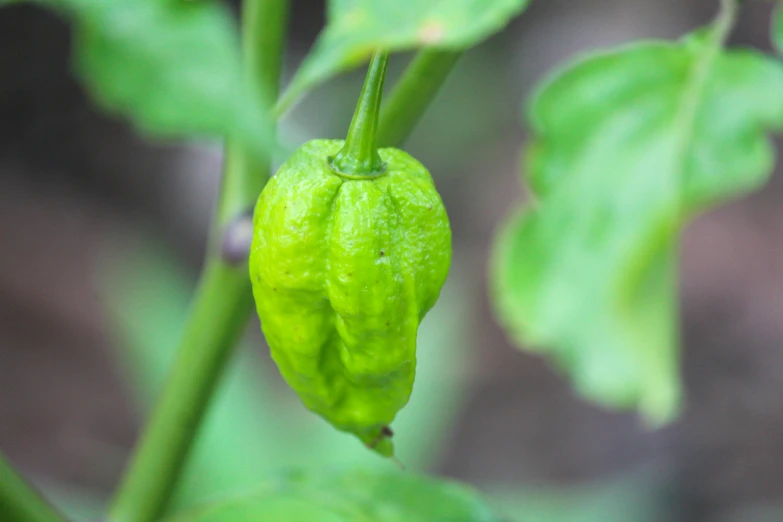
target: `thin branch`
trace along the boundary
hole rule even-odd
[[[252,206],[269,177],[269,161],[251,156],[238,146],[229,143],[218,210],[215,215],[209,252],[172,370],[111,507],[111,522],[153,522],[163,515],[171,498],[219,380],[246,325],[252,309],[252,293],[245,263],[238,261],[234,251],[230,256],[223,251],[224,237],[235,237],[234,230],[245,226]],[[243,36],[245,69],[250,87],[260,94],[266,112],[270,109],[269,101],[277,96],[289,5],[289,0],[246,0],[243,15]]]
[[[432,50],[426,49],[418,53],[407,67],[402,77],[382,106],[378,138],[378,146],[400,146],[413,130],[443,85],[462,54],[462,51],[440,50]]]

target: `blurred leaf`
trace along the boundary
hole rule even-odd
[[[492,273],[495,305],[500,319],[514,339],[553,357],[572,379],[579,392],[593,401],[615,407],[638,408],[653,422],[667,422],[677,411],[680,399],[675,263],[677,236],[685,220],[706,207],[759,187],[768,177],[774,156],[764,130],[783,125],[783,65],[752,51],[723,52],[714,32],[706,32],[681,43],[644,43],[582,59],[547,81],[534,98],[529,112],[534,138],[527,160],[528,180],[535,197],[534,203],[508,220],[496,244]]]
[[[254,494],[230,499],[173,518],[168,522],[234,522],[254,520],[289,522],[317,520],[327,522],[430,522],[434,521],[463,522],[490,522],[499,521],[474,490],[460,484],[423,477],[409,473],[354,470],[340,473],[292,473],[278,480],[269,482]]]
[[[264,123],[264,115],[255,93],[248,92],[243,82],[238,35],[230,14],[221,2],[174,0],[34,0],[39,4],[54,8],[74,23],[74,60],[76,72],[95,99],[105,110],[131,118],[140,129],[152,135],[163,137],[181,137],[208,136],[214,138],[233,138],[245,143],[252,151],[263,152],[272,147],[271,127]]]
[[[510,19],[522,12],[529,0],[452,0],[448,1],[394,0],[331,0],[328,6],[327,23],[313,49],[297,72],[280,105],[287,106],[306,91],[336,73],[357,66],[368,58],[376,48],[384,48],[394,51],[404,50],[427,46],[454,49],[462,49],[470,47],[504,28]]]
[[[506,487],[496,489],[487,495],[502,506],[502,514],[515,522],[656,522],[675,518],[671,512],[671,501],[667,486],[672,480],[671,473],[660,473],[660,470],[645,470],[641,472],[630,473],[608,481],[597,481],[575,486],[543,489],[528,489],[523,486],[512,490]]]

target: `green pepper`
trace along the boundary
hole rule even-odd
[[[451,233],[445,208],[428,171],[408,153],[392,148],[377,149],[375,137],[383,81],[388,53],[375,54],[346,140],[313,140],[300,147],[283,165],[261,193],[254,214],[254,233],[249,266],[258,315],[273,358],[287,382],[299,395],[306,407],[327,419],[335,428],[355,434],[364,444],[385,456],[393,456],[390,423],[409,400],[415,375],[417,330],[422,319],[435,303],[448,274],[451,257]]]

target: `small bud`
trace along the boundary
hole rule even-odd
[[[221,256],[224,261],[232,265],[239,265],[246,262],[248,258],[253,235],[253,228],[252,211],[247,211],[228,223],[224,230],[221,247]]]

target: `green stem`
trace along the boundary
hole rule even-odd
[[[165,513],[215,389],[252,310],[252,294],[246,265],[236,266],[221,255],[220,245],[227,226],[248,213],[270,175],[269,161],[255,160],[239,146],[229,143],[219,204],[212,232],[212,239],[204,268],[172,369],[161,396],[156,405],[111,507],[110,518],[111,522],[153,522]],[[265,111],[272,110],[269,101],[277,97],[290,0],[246,0],[243,15],[244,65],[249,84],[261,97]]]
[[[723,46],[728,38],[730,33],[735,25],[738,14],[740,2],[737,0],[721,0],[721,6],[720,11],[714,24],[714,32],[719,46]]]
[[[16,472],[4,456],[0,453],[0,521],[5,522],[63,522],[67,520],[45,501],[43,497]]]
[[[381,111],[378,133],[378,146],[400,146],[413,130],[456,64],[463,51],[426,49],[419,52],[407,67],[403,75],[383,104]]]
[[[245,0],[242,20],[244,64],[249,87],[260,94],[265,110],[271,112],[274,101],[278,97],[283,61],[289,5],[290,0]],[[224,225],[246,210],[252,208],[257,198],[270,176],[270,162],[268,158],[260,160],[255,156],[248,154],[235,144],[229,144],[226,159],[224,180],[220,195],[221,199],[218,210],[219,224]]]
[[[191,309],[177,356],[161,397],[158,401],[111,510],[109,519],[114,522],[151,522],[162,516],[171,497],[214,390],[224,367],[247,322],[252,299],[244,269],[229,266],[217,259],[209,259],[207,263]]]
[[[389,51],[377,51],[372,57],[365,80],[348,133],[345,144],[332,161],[332,166],[341,174],[356,177],[374,176],[383,171],[383,163],[378,152],[377,141],[377,130],[385,76],[389,55]]]

